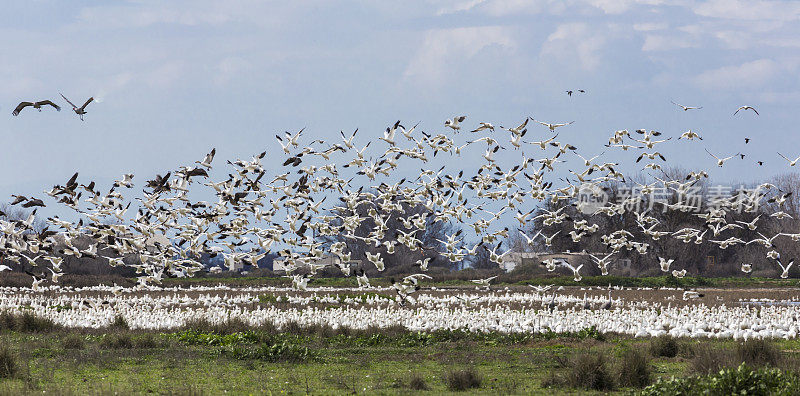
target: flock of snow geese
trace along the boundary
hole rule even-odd
[[[132,329],[164,330],[178,328],[191,321],[204,320],[215,324],[237,319],[254,326],[270,323],[282,329],[291,323],[303,326],[328,325],[335,329],[403,326],[412,331],[463,330],[474,332],[530,333],[574,333],[592,327],[603,333],[615,333],[638,337],[655,337],[668,334],[675,337],[747,339],[752,338],[795,338],[800,330],[800,310],[784,301],[761,298],[762,306],[752,306],[749,301],[735,301],[731,304],[689,304],[684,301],[693,298],[692,293],[672,288],[634,290],[614,287],[607,290],[555,290],[550,286],[537,286],[528,291],[520,288],[489,291],[428,289],[419,292],[412,306],[389,297],[392,287],[333,288],[320,286],[311,291],[299,291],[283,287],[234,287],[217,286],[168,287],[146,286],[141,290],[111,286],[96,286],[83,288],[44,286],[48,293],[37,293],[27,288],[0,287],[0,310],[17,310],[28,311],[67,327],[102,328],[121,315]],[[625,300],[611,295],[612,290],[616,293],[658,292],[668,294],[664,301]],[[263,301],[264,296],[272,296],[269,303]]]
[[[623,250],[649,255],[651,243],[664,236],[699,244],[710,230],[720,248],[755,243],[764,247],[766,257],[782,269],[781,277],[787,278],[794,260],[784,263],[773,242],[780,237],[800,242],[800,231],[767,236],[759,231],[759,216],[750,222],[728,222],[727,213],[744,200],[745,212],[757,213],[762,199],[781,206],[790,196],[766,182],[745,196],[733,196],[713,207],[694,206],[682,200],[691,187],[709,175],[702,169],[677,178],[666,177],[643,187],[643,196],[629,197],[627,202],[610,202],[596,210],[595,216],[636,216],[637,223],[649,240],[635,240],[629,229],[603,230],[588,220],[572,220],[563,210],[570,205],[584,210],[579,194],[588,185],[600,189],[609,183],[626,181],[619,161],[598,161],[605,153],[591,156],[579,154],[577,146],[559,139],[562,130],[575,122],[548,123],[527,116],[518,126],[505,127],[482,121],[473,129],[465,128],[466,115],[445,120],[442,132],[425,132],[417,125],[406,127],[400,120],[390,125],[379,136],[359,142],[364,132],[341,133],[334,139],[316,139],[302,146],[304,129],[275,136],[281,149],[264,151],[247,159],[226,161],[231,170],[220,181],[211,181],[216,149],[199,160],[144,181],[141,195],[130,199],[123,193],[134,189],[134,174],[125,174],[106,191],[94,182],[81,182],[76,172],[65,182],[43,192],[47,197],[13,195],[12,205],[34,210],[20,220],[0,220],[0,272],[22,268],[32,277],[32,291],[57,290],[65,257],[104,259],[112,266],[130,266],[136,270],[140,289],[147,289],[167,277],[190,277],[200,271],[221,272],[221,267],[206,268],[200,258],[221,256],[229,270],[241,263],[254,265],[272,250],[282,256],[294,289],[306,290],[311,277],[326,266],[317,262],[326,255],[336,258],[331,265],[347,276],[355,276],[359,287],[370,287],[367,274],[385,271],[385,258],[394,254],[399,245],[428,256],[414,263],[419,272],[393,282],[392,289],[401,304],[419,304],[420,283],[432,259],[459,263],[484,251],[492,262],[502,264],[512,251],[503,249],[503,241],[518,233],[529,246],[551,247],[555,238],[568,238],[577,243],[585,236],[600,232],[608,251],[591,257],[604,276],[617,253]],[[634,150],[635,163],[648,162],[642,170],[659,171],[668,160],[655,146],[690,143],[704,139],[691,129],[674,140],[663,132],[640,129],[613,131],[606,147],[622,155]],[[664,210],[693,211],[705,221],[706,227],[671,230],[644,211],[630,210],[630,200],[638,200],[657,187],[677,193],[678,202],[665,204]],[[73,215],[48,217],[45,227],[36,227],[36,211],[48,205],[45,199],[68,208]],[[460,229],[433,244],[422,242],[426,229],[439,221]],[[687,274],[680,257],[658,257],[661,270],[679,278]],[[563,260],[550,259],[540,263],[551,272],[563,267],[580,282],[583,265],[575,266]],[[726,231],[745,228],[758,232],[758,239],[723,238]],[[19,103],[13,115],[27,107],[60,106],[49,100]],[[706,150],[719,168],[745,154],[718,156]],[[482,323],[486,320],[508,321],[497,313],[484,312],[484,319],[468,318],[469,323]],[[560,178],[569,157],[584,167],[579,171],[568,169],[570,177]],[[437,159],[457,164],[455,174],[431,165]],[[369,247],[362,256],[355,257],[350,246],[357,241]],[[64,97],[82,120],[91,97],[80,108]],[[528,127],[539,129],[543,137],[539,141],[528,140]],[[648,318],[627,316],[614,323],[638,323]],[[488,289],[493,278],[475,280],[476,286]],[[792,216],[781,210],[768,215],[780,220]],[[532,237],[527,233],[536,220],[543,225]],[[544,207],[544,202],[567,204],[552,211]],[[403,228],[393,229],[387,225],[390,218],[399,220]],[[733,115],[749,110],[758,115],[753,106],[740,106]],[[703,108],[673,103],[686,112]],[[742,272],[750,273],[755,263],[742,263]],[[476,240],[468,243],[463,230],[474,233]],[[89,239],[88,248],[79,248],[75,242]],[[425,328],[428,318],[408,326]],[[799,162],[778,153],[792,166]],[[737,315],[723,310],[708,315]],[[406,175],[412,169],[422,168],[418,175]],[[462,161],[477,167],[472,173]],[[412,208],[424,209],[407,217]],[[506,169],[499,163],[516,162]],[[508,221],[519,228],[510,232]],[[520,151],[518,159],[506,154]],[[526,157],[532,150],[542,156]],[[482,154],[470,151],[481,146]],[[154,241],[165,237],[170,243]]]

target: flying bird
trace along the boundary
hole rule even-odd
[[[713,154],[709,151],[706,148],[706,152],[717,160],[717,164],[720,168],[721,167],[723,166],[725,162],[737,156],[741,156],[741,152],[724,158],[720,158]]]
[[[748,105],[743,105],[745,106],[740,106],[734,113],[733,115],[735,115],[741,110],[752,110],[757,115],[759,115],[758,111],[753,107]]]
[[[79,115],[79,117],[83,122],[84,118],[84,116],[87,112],[85,110],[86,106],[94,100],[93,96],[86,100],[86,101],[83,105],[79,107],[74,104],[61,93],[60,94],[64,100],[68,102],[72,107],[74,112]]]
[[[800,161],[800,157],[796,158],[797,159],[792,160],[788,158],[782,154],[778,152],[778,155],[788,161],[789,165],[789,166],[793,167],[794,166]]]
[[[28,102],[24,101],[19,103],[12,113],[13,116],[18,116],[21,111],[25,108],[30,106],[41,111],[42,106],[49,105],[53,107],[58,111],[62,108],[49,100],[42,100],[44,101],[32,102]]]
[[[694,109],[702,109],[702,106],[697,107],[695,106],[685,106],[677,103],[673,101],[671,101],[671,103],[681,108],[685,111],[691,110]]]

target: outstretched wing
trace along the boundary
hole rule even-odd
[[[36,105],[42,106],[45,105],[49,105],[53,107],[58,111],[60,111],[61,107],[49,100],[46,100],[37,102],[36,101]]]
[[[61,97],[73,107],[73,109],[78,108],[72,102],[61,93],[60,92]]]
[[[12,113],[13,116],[17,116],[20,112],[20,111],[26,107],[31,106],[34,104],[31,102],[22,102],[20,103],[19,103]]]
[[[78,109],[80,110],[84,110],[88,104],[92,102],[94,99],[95,98],[91,97]]]

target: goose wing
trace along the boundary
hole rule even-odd
[[[91,97],[78,109],[80,110],[84,110],[88,104],[92,102],[94,99],[95,98]]]
[[[19,103],[12,113],[12,115],[17,116],[20,112],[20,111],[26,107],[31,106],[34,104],[32,102],[28,102],[22,101],[24,102]]]
[[[74,109],[78,108],[67,98],[61,93],[59,93],[63,99],[73,107],[73,109]]]
[[[58,111],[60,111],[61,107],[49,100],[44,100],[42,101],[36,102],[35,105],[41,106],[45,105],[49,105],[53,107]]]

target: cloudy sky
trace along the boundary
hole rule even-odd
[[[577,121],[561,133],[560,140],[579,142],[585,154],[599,154],[610,133],[618,129],[658,129],[672,136],[691,128],[706,137],[701,146],[667,149],[670,162],[715,166],[703,148],[725,155],[745,150],[750,157],[717,172],[717,177],[757,179],[789,169],[775,151],[794,157],[800,154],[797,128],[800,104],[800,3],[773,1],[568,0],[564,1],[484,0],[403,2],[365,1],[137,1],[121,2],[36,0],[5,4],[0,19],[0,88],[0,131],[5,148],[0,155],[0,195],[18,192],[37,193],[79,171],[83,177],[108,182],[130,171],[145,178],[199,159],[213,146],[222,160],[248,157],[265,149],[277,155],[274,134],[306,127],[310,137],[336,137],[339,130],[360,129],[364,141],[398,119],[430,131],[443,131],[442,122],[456,114],[466,114],[468,127],[484,120],[499,125],[516,125],[529,115],[550,122]],[[78,102],[96,96],[84,123],[69,111],[25,111],[17,118],[10,112],[20,100],[59,99],[59,91]],[[744,103],[756,106],[762,115],[731,113]],[[528,140],[545,137],[546,128],[530,128]],[[683,113],[670,100],[704,109]],[[587,94],[567,97],[566,90],[586,89]],[[762,169],[755,169],[750,158],[768,162]],[[755,139],[744,147],[743,136]]]

